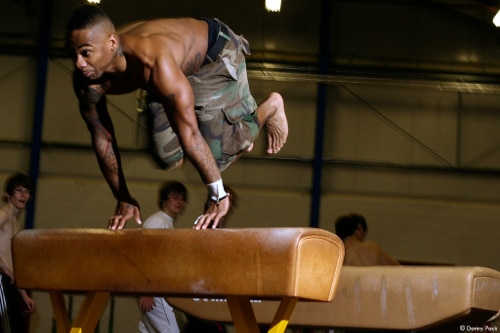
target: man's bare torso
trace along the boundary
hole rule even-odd
[[[345,254],[344,265],[359,266],[387,265],[396,265],[399,263],[384,252],[378,244],[372,241],[354,241],[350,241],[344,242],[345,246]]]
[[[351,244],[345,246],[345,259],[344,264],[347,265],[359,266],[374,265],[381,265],[380,259],[378,255],[378,250],[373,244],[362,242],[358,242]]]
[[[127,66],[125,72],[109,76],[110,80],[105,85],[109,93],[122,93],[140,88],[149,89],[154,85],[155,71],[162,70],[172,70],[171,66],[177,67],[187,76],[197,71],[204,61],[208,46],[208,25],[205,21],[191,18],[181,18],[177,19],[161,19],[131,23],[117,29],[122,50],[127,62]]]
[[[18,221],[12,219],[9,215],[4,209],[0,209],[0,257],[10,270],[13,270],[12,259],[11,244],[13,236],[20,230],[20,227]]]

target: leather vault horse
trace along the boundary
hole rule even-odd
[[[249,300],[254,299],[278,301],[279,303],[268,332],[284,332],[297,301],[330,301],[334,298],[344,257],[343,242],[333,233],[318,228],[249,228],[245,229],[219,229],[203,230],[181,229],[141,229],[119,230],[95,229],[45,229],[23,230],[13,238],[14,272],[18,287],[30,290],[47,291],[50,295],[58,332],[85,333],[93,332],[111,294],[144,295],[148,294],[191,298],[225,298],[233,322],[238,333],[259,333],[258,323]],[[86,295],[75,320],[70,324],[63,294],[72,292]]]

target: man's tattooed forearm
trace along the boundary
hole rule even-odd
[[[86,95],[89,103],[94,105],[98,103],[102,96],[102,93],[97,90],[98,89],[91,88],[89,87]]]

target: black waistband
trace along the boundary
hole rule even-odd
[[[214,62],[216,58],[220,53],[224,47],[229,38],[227,25],[221,24],[220,21],[213,19],[201,18],[208,23],[209,28],[208,37],[208,49],[207,53],[206,58],[203,64],[204,65],[211,62]]]
[[[207,50],[211,49],[215,43],[219,34],[220,27],[220,23],[216,20],[211,18],[201,18],[201,20],[205,21],[208,25],[208,46]]]

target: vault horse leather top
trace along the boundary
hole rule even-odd
[[[468,331],[472,327],[480,327],[500,310],[500,272],[489,268],[481,267],[417,266],[369,266],[363,267],[343,266],[336,295],[333,301],[328,303],[306,302],[298,302],[289,322],[289,326],[297,326],[331,328],[355,328],[398,331],[453,332]],[[189,299],[167,298],[170,304],[197,317],[224,322],[230,320],[220,300],[213,302],[209,299]],[[258,322],[267,323],[271,320],[269,313],[278,305],[271,301],[253,301],[252,303]]]
[[[14,270],[18,286],[25,289],[50,291],[54,312],[62,312],[58,318],[58,330],[64,332],[69,324],[64,318],[65,310],[61,308],[62,292],[87,292],[88,308],[79,310],[85,313],[74,325],[87,326],[83,333],[91,330],[102,310],[95,310],[104,307],[110,292],[128,294],[160,294],[185,297],[223,297],[229,300],[229,308],[236,326],[245,327],[243,332],[258,332],[257,322],[247,319],[252,317],[249,298],[277,300],[281,302],[272,327],[285,327],[297,300],[331,301],[335,293],[344,256],[343,243],[337,236],[327,231],[315,228],[255,228],[243,229],[194,230],[190,229],[136,229],[126,230],[82,229],[23,230],[13,238]],[[97,312],[89,325],[85,321],[93,312]]]

